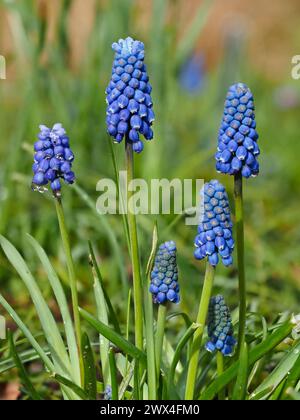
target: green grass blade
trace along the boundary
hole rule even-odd
[[[233,393],[232,400],[238,401],[242,401],[246,399],[247,392],[248,370],[248,347],[247,343],[244,343],[243,348],[242,348],[239,360],[239,365],[237,379],[234,389]]]
[[[297,361],[294,366],[291,370],[290,374],[287,379],[285,383],[284,388],[282,392],[282,399],[284,399],[288,394],[289,396],[288,390],[296,387],[296,386],[300,379],[300,356],[299,356]]]
[[[94,357],[90,341],[88,336],[85,332],[82,337],[82,347],[84,367],[84,390],[88,396],[88,400],[96,400],[97,396],[97,376]]]
[[[300,393],[295,390],[292,388],[288,388],[287,390],[287,394],[291,399],[296,401],[300,401]]]
[[[14,246],[6,239],[2,236],[0,236],[0,243],[5,254],[18,273],[28,289],[39,317],[47,342],[48,342],[52,357],[56,368],[59,373],[63,372],[67,377],[70,373],[71,369],[70,361],[66,349],[55,320],[37,284],[23,258]]]
[[[115,329],[121,335],[121,331],[119,323],[115,312],[113,306],[104,286],[102,275],[98,264],[96,260],[95,254],[91,243],[89,241],[89,248],[92,267],[95,271],[97,276],[97,279],[101,287],[104,297],[109,313],[109,318]]]
[[[42,264],[44,268],[53,291],[61,313],[63,321],[70,357],[73,374],[72,376],[75,381],[79,386],[80,383],[80,367],[78,351],[74,329],[74,328],[68,305],[64,291],[60,281],[47,255],[44,250],[36,240],[32,236],[28,235],[28,239],[30,243],[34,249]]]
[[[27,373],[19,356],[15,347],[15,346],[12,334],[10,330],[8,333],[8,337],[10,348],[11,355],[16,365],[21,382],[29,396],[32,400],[41,400],[40,396],[35,389]]]
[[[54,372],[55,370],[54,366],[52,362],[45,352],[35,339],[29,330],[14,310],[4,298],[0,293],[0,303],[3,307],[9,314],[14,321],[18,326],[24,335],[28,340],[45,365],[45,366],[50,372]]]
[[[263,393],[266,389],[271,390],[266,394],[265,394],[263,399],[267,399],[272,393],[289,374],[291,370],[295,365],[299,359],[300,349],[300,342],[296,345],[295,345],[268,376],[259,387],[256,388],[250,396],[250,400],[255,399],[257,394]]]
[[[128,282],[126,272],[124,269],[125,263],[120,245],[115,233],[108,221],[107,217],[101,217],[97,211],[94,201],[90,197],[77,183],[73,187],[78,195],[87,206],[91,209],[102,225],[106,233],[116,260],[118,266],[124,292],[127,296]]]
[[[259,360],[266,354],[276,347],[279,344],[291,333],[296,324],[294,318],[282,325],[262,343],[258,345],[249,352],[249,366],[251,366]],[[237,361],[219,377],[214,380],[208,387],[200,396],[199,400],[212,400],[217,393],[219,392],[233,380],[238,374],[239,362]]]
[[[140,361],[144,364],[146,364],[146,357],[145,353],[134,346],[133,344],[126,340],[119,334],[113,330],[108,326],[104,324],[98,320],[86,311],[80,308],[80,312],[82,316],[96,331],[104,336],[122,351],[132,357]]]
[[[73,382],[69,380],[69,379],[58,374],[55,374],[51,376],[58,382],[65,387],[69,388],[71,390],[82,400],[87,400],[89,399],[87,394],[83,389]]]
[[[106,325],[109,323],[108,318],[107,307],[103,291],[102,285],[97,274],[94,263],[93,264],[92,269],[94,280],[94,294],[96,303],[97,315],[97,319]],[[105,386],[110,385],[110,375],[108,355],[109,351],[109,346],[110,346],[109,342],[106,338],[99,334],[99,348],[102,371],[102,374]]]
[[[110,372],[111,380],[112,396],[112,400],[118,400],[118,388],[117,373],[117,369],[114,350],[113,348],[110,348],[109,353],[109,360]]]
[[[135,366],[135,360],[133,360],[130,364],[127,370],[127,372],[123,378],[119,388],[119,400],[121,400],[123,399],[127,389],[131,382],[134,374]]]
[[[121,203],[122,208],[124,209],[125,207],[125,202],[121,192],[121,197],[118,192],[123,190],[120,188],[119,177],[119,170],[115,153],[112,140],[108,135],[107,137],[110,151],[112,159],[114,172],[115,176],[115,180],[117,185],[117,192],[118,196],[117,197]],[[130,241],[129,229],[128,220],[124,211],[122,213],[123,226],[125,234],[128,250],[129,254],[131,252]]]
[[[172,397],[172,389],[175,388],[174,382],[176,370],[177,365],[179,361],[183,350],[186,345],[192,337],[196,330],[197,330],[198,326],[197,324],[192,324],[181,338],[178,343],[177,347],[176,347],[173,359],[168,373],[167,386],[167,395],[168,393],[170,399],[174,399]]]
[[[19,357],[21,361],[23,364],[31,362],[40,359],[39,355],[38,355],[34,349],[30,349],[25,351],[19,352]],[[11,369],[16,367],[14,360],[12,357],[8,357],[3,359],[0,363],[0,374],[1,374]],[[50,352],[44,352],[49,356]]]

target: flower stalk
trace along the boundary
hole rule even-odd
[[[199,308],[197,319],[197,324],[199,324],[199,328],[195,332],[192,345],[191,356],[188,369],[185,397],[186,400],[193,400],[194,396],[197,374],[197,370],[200,351],[208,310],[213,286],[215,271],[215,267],[208,262],[207,261],[204,283]]]
[[[157,327],[155,345],[156,370],[157,378],[159,378],[161,366],[162,356],[163,344],[165,329],[166,322],[167,306],[165,305],[159,305],[158,311],[157,322]]]
[[[244,220],[243,197],[243,180],[241,174],[236,174],[234,180],[234,193],[235,203],[236,225],[236,239],[237,255],[238,267],[239,289],[239,324],[238,343],[238,347],[237,354],[240,355],[245,339],[246,315],[246,281],[245,274],[244,251]]]
[[[142,287],[138,242],[136,218],[132,208],[129,205],[132,194],[128,187],[130,183],[134,178],[134,161],[132,144],[128,141],[126,141],[126,158],[127,180],[127,194],[128,204],[127,208],[128,214],[128,221],[130,238],[131,258],[132,262],[133,280],[134,311],[135,317],[135,343],[138,349],[143,349],[143,310]]]

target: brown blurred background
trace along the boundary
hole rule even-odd
[[[210,14],[201,37],[198,42],[198,47],[204,51],[208,68],[215,67],[222,58],[222,52],[226,38],[233,35],[242,42],[246,41],[247,60],[259,71],[263,72],[269,80],[276,80],[285,79],[290,71],[290,58],[300,52],[300,32],[294,30],[299,26],[300,0],[251,0],[215,0],[213,9]],[[84,55],[92,25],[96,7],[107,8],[107,0],[73,0],[68,21],[68,31],[71,49],[70,63],[75,68],[79,65]],[[12,13],[0,8],[0,53],[10,58],[10,53],[15,53],[15,40],[20,34],[17,29],[17,17]],[[50,48],[55,39],[56,27],[62,2],[58,0],[35,0],[36,6],[39,14],[48,20],[46,49]],[[175,19],[183,34],[203,0],[173,0],[173,4],[176,8],[176,15],[169,10],[168,19]],[[153,0],[135,0],[135,12],[138,16],[139,28],[135,28],[142,32],[148,30],[150,12],[153,5]],[[17,51],[18,59],[27,60],[22,55],[22,51]],[[12,66],[17,63],[12,60],[8,64]],[[44,59],[47,59],[47,51],[44,51]]]

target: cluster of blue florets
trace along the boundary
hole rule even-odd
[[[108,132],[118,143],[122,141],[125,135],[127,141],[131,142],[134,151],[140,153],[143,149],[143,143],[140,138],[142,134],[146,140],[151,140],[153,136],[152,126],[155,116],[152,108],[153,104],[151,96],[152,89],[144,62],[144,45],[141,41],[136,41],[129,37],[124,40],[122,39],[112,45],[113,50],[116,52],[112,70],[112,75],[111,80],[106,90],[107,98],[107,128]]]
[[[156,255],[154,266],[151,275],[150,291],[153,295],[154,303],[163,304],[169,301],[173,303],[179,303],[180,300],[178,278],[178,270],[176,258],[176,244],[172,240],[164,243],[160,246]]]
[[[232,235],[232,225],[228,197],[224,187],[221,183],[216,180],[213,180],[208,183],[206,183],[201,191],[201,195],[203,210],[200,223],[198,227],[198,234],[195,239],[195,243],[196,249],[194,254],[196,258],[200,260],[208,257],[209,262],[212,266],[216,266],[218,264],[220,256],[224,265],[227,266],[231,265],[233,261],[232,254],[234,247],[234,241]]]
[[[229,356],[233,354],[236,341],[233,335],[233,328],[231,316],[229,309],[225,302],[223,296],[219,295],[211,299],[209,307],[208,320],[208,332],[209,340],[206,345],[206,350],[213,352],[217,350],[221,351],[225,356]]]
[[[104,396],[103,394],[104,400],[112,400],[112,389],[111,385],[107,385],[104,391]]]
[[[72,170],[72,163],[74,159],[74,155],[70,148],[69,139],[64,128],[58,123],[51,129],[44,125],[40,125],[40,132],[38,135],[38,140],[34,145],[34,151],[35,149],[33,169],[34,174],[32,182],[33,188],[41,192],[45,191],[46,187],[49,183],[52,190],[55,195],[59,195],[61,190],[61,178],[68,184],[72,184],[75,180],[75,176]]]
[[[259,136],[256,130],[256,126],[253,95],[248,87],[245,84],[239,83],[230,87],[226,98],[224,114],[218,138],[218,149],[216,155],[216,168],[218,172],[226,174],[235,175],[241,173],[242,176],[246,178],[258,176],[259,170],[259,164],[257,160],[260,150],[257,141]]]

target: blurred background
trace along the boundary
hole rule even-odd
[[[250,309],[261,312],[269,319],[274,319],[278,313],[290,309],[299,311],[300,293],[300,274],[299,155],[300,80],[291,78],[292,57],[300,53],[300,2],[296,0],[283,1],[255,0],[113,0],[1,0],[0,5],[0,54],[6,58],[6,80],[0,80],[0,160],[0,232],[10,239],[22,252],[39,281],[54,312],[55,307],[45,275],[27,244],[26,233],[34,235],[46,249],[63,282],[67,281],[53,200],[50,195],[41,195],[31,191],[32,150],[40,122],[50,126],[61,121],[70,136],[76,159],[74,165],[78,181],[76,188],[64,188],[64,199],[80,283],[80,304],[93,310],[94,304],[91,292],[92,280],[88,264],[88,240],[92,240],[97,249],[107,289],[121,318],[125,315],[126,297],[131,275],[121,216],[99,216],[95,209],[97,197],[96,184],[101,177],[113,177],[114,173],[105,126],[105,88],[109,80],[113,56],[111,43],[128,35],[144,41],[146,48],[146,60],[153,88],[154,108],[156,116],[154,141],[146,144],[145,151],[137,159],[137,175],[146,178],[218,178],[225,184],[232,200],[233,178],[216,175],[214,157],[225,95],[230,84],[241,81],[249,85],[255,97],[261,152],[259,177],[245,182],[246,232],[246,259]],[[196,228],[186,226],[182,218],[171,215],[158,217],[160,240],[175,239],[178,246],[182,293],[181,309],[195,317],[204,266],[193,259],[193,244]],[[34,309],[22,284],[2,253],[0,253],[0,290],[29,324],[37,322]],[[222,291],[234,309],[237,305],[237,275],[235,266],[230,269],[217,268],[216,291]],[[148,259],[154,217],[139,216],[138,221],[143,263]],[[123,167],[124,149],[114,145],[119,166]]]

